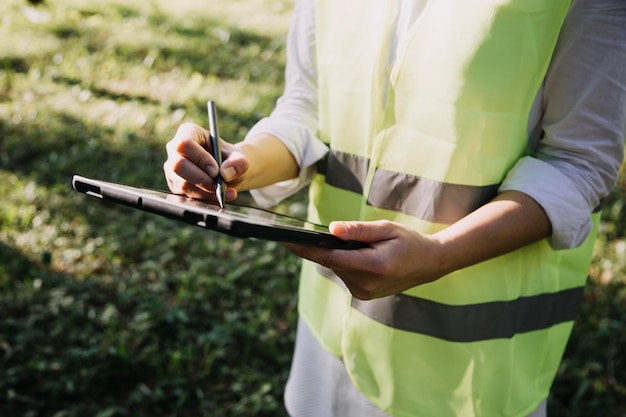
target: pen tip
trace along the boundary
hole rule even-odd
[[[216,188],[215,192],[217,201],[221,209],[225,208],[224,207],[224,198],[223,185],[218,183],[216,186]]]

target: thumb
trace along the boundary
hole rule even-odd
[[[223,163],[220,171],[224,180],[227,182],[231,182],[238,183],[241,178],[247,171],[249,167],[249,163],[247,158],[241,153],[237,151],[228,152],[225,156],[226,158]]]
[[[382,221],[367,222],[357,221],[334,221],[329,226],[330,233],[343,240],[349,240],[367,243],[371,243],[390,239],[393,229],[390,225],[390,222]]]

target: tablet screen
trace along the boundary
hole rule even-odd
[[[239,220],[255,224],[287,228],[312,230],[329,233],[328,227],[286,215],[280,214],[259,208],[239,205],[235,203],[228,203],[222,210],[218,205],[203,201],[190,198],[185,196],[147,189],[140,190],[145,194],[149,194],[155,197],[163,199],[171,203],[176,203],[184,206],[188,208],[197,208],[203,211],[209,211],[213,215],[231,220]]]
[[[76,190],[88,195],[159,215],[180,220],[190,224],[217,231],[241,238],[254,238],[340,249],[358,249],[368,246],[360,242],[344,241],[332,235],[326,226],[312,223],[293,217],[258,208],[229,203],[222,210],[218,205],[163,191],[137,187],[87,178],[75,175],[72,182]]]

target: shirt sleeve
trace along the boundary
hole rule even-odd
[[[543,133],[532,156],[523,158],[514,166],[501,186],[500,190],[518,190],[531,196],[543,207],[552,224],[551,246],[556,249],[572,248],[581,244],[591,229],[590,213],[600,205],[602,198],[609,194],[615,184],[619,168],[623,161],[626,123],[626,4],[623,0],[574,0],[563,27],[544,85],[542,103],[543,116],[539,122]]]
[[[323,157],[328,151],[328,147],[315,136],[318,129],[317,114],[317,95],[315,55],[315,33],[314,0],[298,0],[295,5],[291,24],[287,37],[287,61],[285,73],[285,89],[270,116],[261,120],[251,129],[246,138],[262,133],[270,134],[278,138],[293,155],[300,168],[300,174],[297,178],[250,191],[257,203],[266,207],[274,205],[308,184],[315,169],[315,163]]]

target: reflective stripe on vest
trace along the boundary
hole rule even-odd
[[[492,199],[496,196],[499,184],[480,186],[475,186],[456,184],[448,184],[427,178],[421,178],[413,175],[401,173],[379,168],[373,174],[372,184],[367,203],[376,207],[400,212],[418,217],[425,220],[448,224],[452,224]],[[318,172],[326,176],[326,183],[335,187],[358,194],[362,194],[370,163],[368,158],[331,150],[327,158],[318,164]]]
[[[473,342],[492,339],[511,338],[517,334],[544,329],[575,319],[583,292],[582,286],[553,293],[524,297],[509,301],[500,301],[469,305],[450,305],[404,294],[399,294],[372,300],[360,300],[355,298],[351,299],[351,307],[378,322],[396,329],[429,336],[454,342]],[[344,287],[339,278],[329,269],[317,265],[319,274],[332,280],[342,288]]]
[[[375,207],[409,214],[422,219],[447,224],[452,224],[494,198],[497,194],[499,184],[480,186],[475,186],[456,184],[448,184],[427,178],[423,178],[379,168],[373,174],[372,186],[366,203]],[[327,156],[317,164],[317,172],[325,176],[325,182],[334,187],[360,195],[362,194],[369,167],[369,158],[336,151],[331,149]],[[420,203],[424,201],[431,201],[426,205]],[[598,206],[594,212],[598,212],[601,206]]]

